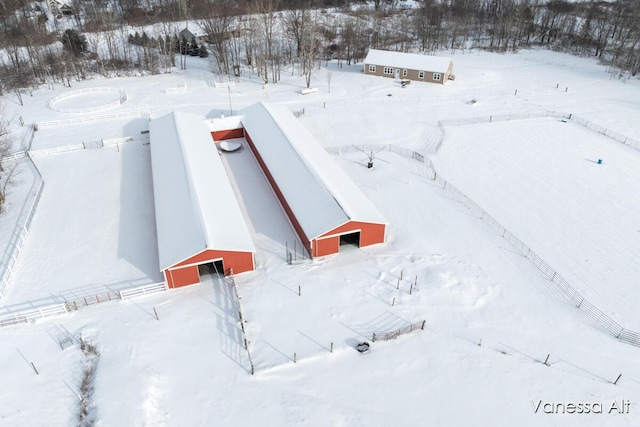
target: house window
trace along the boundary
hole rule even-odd
[[[383,72],[385,74],[393,75],[393,68],[391,67],[384,67]]]
[[[403,77],[407,77],[408,73],[408,70],[407,69],[403,69]]]
[[[434,81],[438,81],[441,80],[441,74],[439,73],[433,73],[433,79]]]
[[[375,73],[376,71],[376,66],[374,65],[369,65],[369,72],[371,73]]]
[[[425,72],[423,71],[419,71],[418,76],[421,79],[423,79],[425,74]]]

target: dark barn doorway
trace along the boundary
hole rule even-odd
[[[359,247],[360,245],[360,232],[353,232],[355,233],[351,233],[340,235],[340,246],[352,246]]]
[[[199,276],[210,274],[219,275],[224,276],[224,267],[222,259],[198,265]]]

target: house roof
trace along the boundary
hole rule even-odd
[[[193,30],[188,28],[185,28],[179,32],[179,37],[184,37],[189,39],[193,37],[199,38],[207,35],[201,31],[197,30]]]
[[[387,224],[386,219],[341,168],[336,163],[295,116],[286,107],[260,102],[243,110],[242,122],[245,129],[274,179],[306,236],[311,240],[349,221],[356,221]]]
[[[451,58],[431,56],[420,54],[370,49],[364,62],[366,65],[390,66],[409,69],[445,73],[452,62]]]
[[[161,271],[207,249],[234,251],[255,252],[255,248],[240,208],[205,120],[199,116],[180,112],[173,112],[150,121],[150,143],[159,259]]]

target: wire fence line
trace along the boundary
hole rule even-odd
[[[456,119],[442,120],[438,122],[438,127],[442,129],[447,126],[461,126],[482,123],[486,123],[506,121],[521,120],[551,117],[551,118],[570,119],[572,115],[569,113],[550,111],[536,111],[530,112],[492,115],[486,116],[472,117]]]
[[[640,149],[640,141],[629,137],[620,133],[594,123],[586,119],[571,113],[551,111],[539,111],[541,112],[519,113],[499,115],[494,115],[438,121],[437,126],[442,136],[440,142],[432,152],[435,154],[440,147],[445,134],[445,126],[461,126],[482,123],[486,123],[503,121],[520,120],[549,117],[567,120],[587,128],[588,129],[601,134],[614,140],[636,149]]]
[[[236,283],[234,278],[233,269],[228,269],[224,275],[224,281],[228,283],[232,291],[232,296],[234,300],[236,307],[238,315],[238,321],[239,321],[243,338],[243,346],[246,351],[248,356],[249,365],[249,371],[251,375],[255,375],[255,369],[249,348],[249,342],[246,331],[244,325],[245,321],[242,312],[241,305]]]
[[[374,332],[372,335],[372,342],[381,341],[386,341],[391,339],[395,339],[402,335],[410,333],[414,331],[423,330],[426,324],[426,320],[422,320],[405,326],[392,331],[378,333]]]
[[[640,333],[625,328],[585,298],[559,273],[516,236],[502,225],[479,205],[439,174],[430,159],[426,158],[426,153],[393,145],[374,144],[362,146],[356,146],[326,147],[327,152],[337,155],[344,153],[388,150],[421,163],[429,172],[428,177],[433,180],[441,187],[466,207],[476,216],[486,223],[549,280],[553,283],[565,298],[593,320],[597,325],[620,341],[640,347]],[[499,120],[517,120],[540,117],[552,117],[566,119],[574,118],[573,114],[552,112],[530,113],[524,115],[517,114],[505,116],[497,116]],[[438,123],[438,132],[443,140],[446,125],[458,125],[496,121],[492,115],[487,117],[455,120]]]
[[[585,298],[554,269],[528,246],[508,230],[465,194],[450,183],[439,174],[431,161],[426,159],[425,165],[432,171],[434,181],[485,222],[538,270],[559,289],[564,297],[594,321],[599,326],[617,339],[628,344],[640,347],[640,333],[625,328]],[[436,153],[444,138],[446,126],[458,126],[477,123],[548,117],[570,120],[633,148],[640,149],[640,142],[571,114],[548,111],[546,112],[481,117],[441,121],[437,125],[441,138],[440,142],[432,153]]]
[[[602,126],[598,125],[583,118],[570,114],[570,119],[574,122],[583,126],[591,130],[599,133],[633,148],[640,149],[640,141],[634,139],[626,136],[622,134],[611,130]]]
[[[434,181],[446,191],[486,223],[521,255],[527,259],[530,263],[560,290],[564,297],[593,320],[602,328],[620,341],[640,347],[640,334],[634,331],[626,329],[590,302],[563,278],[561,274],[553,268],[529,247],[465,194],[443,178],[436,170],[431,161],[427,160],[427,164],[434,174]]]
[[[457,95],[409,96],[398,96],[394,97],[392,93],[388,93],[386,97],[381,97],[353,100],[340,100],[334,101],[330,100],[313,102],[302,102],[298,104],[310,109],[320,109],[344,107],[348,107],[362,105],[402,104],[408,102],[448,101],[459,99],[466,99],[473,98],[466,94]],[[494,97],[500,97],[508,95],[508,92],[488,90],[478,94],[477,98],[480,96],[487,98]],[[375,90],[390,90],[389,86],[382,85],[372,89]],[[398,89],[401,83],[398,83]]]

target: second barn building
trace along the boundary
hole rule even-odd
[[[222,126],[213,124],[212,135],[215,141],[244,137],[299,237],[312,257],[317,257],[338,253],[342,243],[355,244],[360,247],[383,243],[386,238],[387,220],[293,114],[286,107],[260,102],[245,109],[234,129],[225,128],[226,120],[221,121]]]

